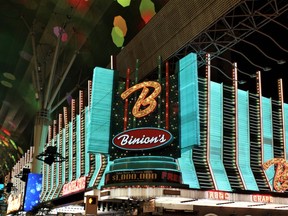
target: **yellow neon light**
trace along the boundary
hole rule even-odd
[[[135,85],[131,87],[121,94],[121,98],[125,100],[128,97],[133,93],[138,90],[143,88],[143,89],[136,102],[132,110],[132,114],[137,118],[140,118],[145,116],[149,114],[154,111],[157,105],[155,98],[160,94],[161,90],[161,86],[158,82],[152,81],[146,81],[148,82],[143,82]],[[149,94],[149,89],[148,87],[154,88],[154,91],[147,97],[148,92]],[[141,110],[141,106],[147,107]]]

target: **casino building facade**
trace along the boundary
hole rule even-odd
[[[197,71],[197,55],[192,53],[183,58],[175,65],[159,61],[158,70],[138,82],[137,70],[133,73],[128,69],[125,78],[119,77],[116,70],[95,67],[93,80],[88,82],[86,92],[79,90],[79,98],[72,100],[70,107],[63,107],[63,111],[50,127],[46,150],[53,145],[66,160],[52,163],[44,160],[42,168],[42,186],[39,204],[32,207],[28,212],[47,208],[56,214],[69,204],[78,206],[80,213],[88,209],[93,213],[104,214],[143,215],[148,214],[173,215],[248,215],[287,214],[288,202],[286,198],[287,182],[287,150],[288,106],[283,100],[283,88],[282,79],[278,81],[279,101],[261,95],[261,72],[256,72],[257,93],[238,89],[237,69],[236,64],[231,74],[233,81],[229,84],[220,83],[211,80],[210,54],[206,56],[207,65],[203,76]],[[90,208],[86,197],[98,199],[95,208]]]
[[[140,76],[138,68],[122,70],[125,66],[112,69],[96,67],[93,72],[93,79],[87,82],[87,89],[79,91],[78,97],[72,99],[70,107],[64,107],[50,126],[43,159],[41,174],[27,173],[23,177],[23,170],[31,165],[33,148],[29,151],[21,163],[15,165],[12,177],[22,172],[21,179],[12,178],[13,184],[23,188],[23,194],[11,199],[8,214],[20,212],[34,215],[38,212],[48,215],[74,214],[123,215],[197,215],[202,216],[247,215],[287,215],[288,207],[287,193],[288,183],[287,157],[288,129],[288,106],[284,99],[284,86],[282,80],[278,80],[278,99],[268,98],[262,95],[261,71],[255,72],[255,92],[241,89],[236,62],[232,71],[224,71],[232,78],[227,81],[212,78],[212,73],[218,73],[213,66],[209,52],[206,56],[204,71],[198,71],[197,55],[193,52],[182,57],[177,62],[157,60],[157,68],[148,75]],[[17,208],[11,206],[17,201]],[[37,196],[33,195],[36,188]]]

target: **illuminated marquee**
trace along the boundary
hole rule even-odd
[[[208,199],[223,200],[231,200],[231,197],[229,193],[220,191],[208,191]]]
[[[161,86],[158,82],[152,81],[146,81],[148,82],[143,82],[135,85],[128,89],[126,91],[121,94],[121,99],[125,99],[131,95],[133,93],[138,90],[143,88],[143,89],[136,102],[132,110],[132,113],[135,117],[140,118],[145,116],[149,114],[154,111],[157,105],[155,98],[160,94],[161,90]],[[149,94],[149,88],[147,87],[154,88],[154,91],[147,97],[148,92]],[[142,109],[141,110],[141,106],[145,107],[147,108]]]
[[[84,176],[82,177],[80,177],[80,178],[70,182],[64,185],[62,191],[62,195],[66,195],[72,193],[81,191],[85,189],[86,187],[86,177]]]
[[[113,138],[112,142],[116,147],[127,150],[146,150],[160,147],[170,143],[171,142],[173,138],[171,134],[167,131],[163,129],[155,128],[139,128],[135,129],[127,130],[117,135]]]
[[[273,197],[269,195],[252,195],[252,201],[254,202],[269,203],[273,203]]]
[[[273,165],[277,167],[276,168],[273,183],[274,189],[278,192],[283,192],[287,190],[288,188],[288,164],[285,160],[284,158],[274,158],[265,162],[262,166],[264,170],[266,170],[271,166]]]

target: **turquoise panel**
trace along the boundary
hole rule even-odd
[[[62,156],[66,158],[66,135],[65,137],[66,132],[66,128],[63,128],[62,131]],[[64,184],[65,184],[66,172],[66,168],[65,170],[66,164],[67,162],[68,164],[68,160],[67,159],[63,162],[62,163],[62,179],[61,183]]]
[[[69,182],[73,180],[73,135],[72,137],[73,131],[73,127],[72,122],[69,122],[69,166],[68,170],[69,174]]]
[[[200,144],[200,133],[199,110],[198,85],[197,54],[191,53],[179,61],[179,101],[180,113],[179,117],[181,126],[179,132],[180,137],[181,157],[178,161],[179,161],[180,168],[182,173],[183,183],[188,184],[190,188],[200,188],[200,187],[192,157],[192,150],[193,146]]]
[[[76,179],[78,179],[80,177],[81,173],[81,159],[82,161],[81,154],[81,145],[80,140],[81,132],[81,128],[80,115],[76,115]]]
[[[192,53],[187,56],[183,58],[179,61],[180,68],[179,75],[179,94],[180,98],[179,102],[180,110],[180,121],[181,125],[180,134],[181,149],[184,149],[188,147],[192,148],[193,145],[200,145],[200,134],[199,111],[198,85],[197,55]]]
[[[92,88],[91,102],[90,113],[90,124],[88,132],[88,137],[89,141],[88,146],[88,152],[93,153],[101,153],[108,154],[110,135],[110,127],[111,117],[112,101],[113,89],[114,75],[114,71],[109,69],[100,68],[96,67],[94,70]]]
[[[237,157],[238,159],[239,171],[242,177],[243,183],[245,187],[246,190],[260,191],[259,190],[250,165],[250,142],[249,119],[249,92],[240,90],[238,90],[238,102],[237,100],[238,106],[238,153]]]
[[[286,161],[288,158],[288,145],[287,147],[288,143],[288,104],[285,103],[284,106],[284,114],[283,112],[284,118],[284,122],[285,132],[284,130],[285,135],[286,147],[285,145],[286,149]]]
[[[270,98],[269,99],[264,97],[262,97],[262,117],[263,137],[263,163],[269,160],[274,158],[273,143],[273,137],[272,108],[272,102]],[[272,186],[273,184],[273,180],[275,172],[274,168],[275,167],[271,166],[265,172],[269,180],[270,185]]]
[[[209,115],[210,117],[210,155],[207,156],[210,158],[210,164],[213,177],[214,175],[215,186],[217,190],[231,191],[231,187],[224,167],[222,154],[223,156],[223,88],[222,84],[215,83],[210,81],[211,88],[210,103],[210,111]]]

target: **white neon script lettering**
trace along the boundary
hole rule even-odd
[[[129,136],[128,134],[123,134],[116,139],[121,140],[120,144],[122,145],[120,146],[131,145],[135,145],[141,144],[139,145],[146,144],[150,144],[162,143],[166,142],[166,140],[164,134],[156,136],[157,137],[147,137],[144,135],[141,137],[140,138],[138,137]]]
[[[140,89],[143,88],[142,92],[141,93],[132,110],[132,113],[135,117],[140,118],[145,116],[154,111],[157,105],[155,98],[160,94],[161,90],[161,85],[157,82],[151,81],[147,81],[149,82],[143,82],[135,85],[128,89],[124,92],[121,95],[121,99],[125,99],[131,95],[131,94]],[[146,97],[149,92],[149,88],[147,87],[151,87],[155,89],[154,90],[148,97]],[[147,108],[140,110],[141,106],[145,107]]]

